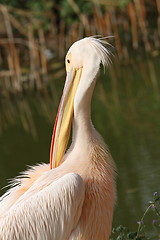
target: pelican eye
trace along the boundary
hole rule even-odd
[[[72,68],[72,60],[71,53],[69,53],[66,57],[66,61],[65,59],[66,63],[66,72],[70,72]]]

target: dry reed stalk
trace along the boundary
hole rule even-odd
[[[95,13],[94,17],[96,17],[97,26],[96,24],[97,28],[98,26],[97,30],[98,34],[102,35],[103,37],[106,33],[105,25],[104,16],[104,15],[101,9],[101,6],[98,0],[93,0],[94,7],[94,11]]]
[[[3,70],[1,71],[0,72],[0,77],[3,77],[1,78],[6,77],[11,77],[13,73],[14,72],[12,72],[8,70]]]
[[[8,38],[8,40],[9,50],[7,55],[7,59],[8,63],[9,71],[13,73],[13,75],[11,79],[13,79],[13,83],[15,81],[14,72],[14,68],[13,53],[13,49],[12,51],[13,46],[11,45],[13,45],[11,41],[13,41],[13,34],[12,32],[10,22],[8,25],[8,20],[6,15],[6,11],[7,11],[5,7],[4,6],[0,6],[0,10],[2,13],[4,21],[4,23],[9,40]]]
[[[10,75],[11,88],[8,90],[11,91],[13,94],[14,92],[14,85],[13,87],[14,83],[14,81],[13,83],[15,75],[14,70],[14,68],[12,56],[10,52],[10,49],[6,49],[7,57],[7,61],[9,69]]]
[[[7,5],[7,6],[0,4],[0,8],[7,7],[9,13],[10,12],[15,12],[20,15],[23,16],[25,16],[31,18],[33,17],[33,14],[31,12],[24,10],[12,7]]]
[[[95,27],[96,28],[96,32],[100,35],[103,35],[103,31],[101,23],[100,18],[97,14],[97,11],[95,10],[93,15]]]
[[[110,14],[108,13],[106,13],[104,17],[105,25],[106,30],[104,31],[106,31],[106,35],[109,36],[110,36],[114,33],[112,33],[111,25]]]
[[[90,32],[91,34],[89,35],[94,36],[96,35],[96,29],[94,25],[90,19],[89,24]]]
[[[14,43],[16,44],[20,44],[28,47],[28,41],[20,38],[14,38]],[[10,39],[6,38],[1,38],[0,41],[0,45],[8,45],[10,43]]]
[[[58,36],[58,33],[57,22],[55,14],[52,14],[51,18],[52,22],[50,32],[49,37],[52,41],[50,42],[52,42],[52,46],[56,47],[54,48],[57,49],[57,47],[59,44],[59,40],[57,36]]]
[[[20,91],[22,90],[21,81],[21,72],[20,61],[17,49],[16,47],[13,48],[14,54],[14,61],[15,67],[16,81],[17,90]]]
[[[142,15],[144,16],[144,20],[147,20],[146,17],[147,16],[146,11],[146,7],[145,6],[146,0],[140,0],[141,2],[141,7]]]
[[[36,48],[37,45],[38,47],[38,40],[36,39],[34,39],[34,34],[33,36],[33,42],[34,46],[33,44],[33,49],[35,60],[36,70],[34,74],[35,74],[35,79],[36,87],[38,90],[42,89],[42,85],[40,73],[41,68],[40,61],[39,52],[39,48]]]
[[[158,0],[156,0],[157,8],[159,14],[160,16],[160,1]]]
[[[3,15],[7,34],[9,41],[9,49],[11,56],[10,62],[11,60],[12,62],[12,64],[8,67],[12,66],[12,69],[9,70],[12,70],[16,73],[13,76],[13,85],[15,89],[16,90],[21,91],[21,85],[20,80],[21,70],[20,66],[18,53],[14,42],[14,38],[12,28],[10,21],[10,20],[7,8],[3,6],[2,5],[0,9]]]
[[[71,38],[71,33],[70,35],[71,29],[68,30],[67,28],[67,32],[68,32],[65,38],[65,41],[66,45],[65,43],[66,49],[69,49],[70,46],[72,41]]]
[[[121,41],[119,33],[119,27],[117,21],[116,15],[115,13],[115,9],[112,9],[111,14],[111,22],[113,30],[113,31],[115,38],[115,42],[117,51],[119,56],[122,56],[122,48]]]
[[[87,36],[91,36],[92,34],[91,27],[89,21],[89,20],[86,15],[84,15],[85,21],[84,19],[85,23],[85,27],[84,30],[85,34],[83,35]],[[82,34],[80,37],[80,39],[82,35],[83,36]],[[77,28],[78,30],[78,27]]]
[[[77,15],[78,17],[79,15],[79,18],[84,26],[85,26],[85,20],[83,16],[83,12],[82,14],[80,9],[79,8],[79,7],[74,0],[67,0],[67,1]]]
[[[39,36],[40,50],[40,57],[41,63],[42,69],[41,67],[43,81],[46,82],[47,80],[47,61],[45,53],[46,47],[44,32],[43,31],[41,27],[38,31]]]
[[[105,36],[106,36],[106,27],[105,18],[104,20],[105,15],[104,14],[102,18],[101,16],[100,22],[102,30],[102,35]]]
[[[65,49],[68,49],[69,47],[69,37],[67,33],[65,36]]]
[[[65,52],[65,24],[64,20],[61,20],[60,22],[59,29],[60,27],[59,34],[58,39],[59,37],[58,45],[59,51],[58,49],[59,57],[62,58],[64,56]]]
[[[9,68],[9,72],[10,71],[13,76],[14,74],[14,68],[12,56],[10,52],[10,49],[6,49],[7,53],[7,60]]]
[[[128,22],[126,18],[123,18],[122,20],[122,24],[124,31],[124,42],[122,46],[122,51],[123,55],[127,60],[129,58],[128,47],[127,46],[127,42],[130,30],[130,27]]]
[[[19,32],[20,33],[25,36],[27,37],[27,33],[22,26],[15,18],[16,17],[14,17],[10,14],[9,13],[9,17],[12,24]]]
[[[72,23],[72,24],[68,30],[67,39],[67,47],[66,45],[67,49],[73,44],[75,37],[75,32],[74,34],[75,27],[75,23]],[[77,38],[76,39],[77,41]]]
[[[148,34],[146,24],[146,20],[144,15],[144,11],[143,11],[144,9],[142,0],[134,0],[135,7],[136,9],[137,17],[139,24],[142,34],[144,44],[146,52],[150,52],[151,51],[151,47],[150,43],[148,39]]]
[[[30,63],[30,88],[33,89],[34,87],[34,83],[36,84],[36,88],[40,90],[41,88],[41,83],[40,76],[38,71],[40,71],[40,65],[38,59],[38,47],[37,49],[38,44],[35,43],[33,27],[30,25],[29,24],[28,31],[29,47]]]
[[[93,13],[93,18],[92,23],[91,23],[95,30],[95,35],[97,35],[97,31],[98,27],[97,17],[95,11]],[[98,34],[101,34],[99,32],[98,30]]]
[[[71,44],[73,44],[76,40],[77,42],[77,37],[78,33],[77,28],[78,30],[78,26],[77,22],[73,22],[71,28]]]
[[[35,63],[35,57],[33,49],[34,45],[33,40],[33,29],[31,25],[28,25],[28,35],[29,49],[30,65],[30,74],[31,72],[29,79],[29,87],[30,89],[34,89],[34,80],[36,68]]]
[[[81,39],[83,35],[84,27],[82,23],[80,23],[79,25],[78,23],[77,35],[77,39]]]
[[[107,9],[106,12],[103,17],[104,25],[104,32],[105,34],[103,35],[108,36],[113,36],[113,31],[111,25],[111,23],[110,12],[107,12]]]
[[[133,3],[131,1],[128,5],[128,11],[131,23],[132,40],[132,44],[134,49],[137,49],[138,47],[138,34],[137,21],[135,11],[135,7]]]
[[[157,8],[158,12],[158,16],[157,23],[158,28],[159,42],[160,40],[160,1],[158,0],[156,0]]]
[[[96,11],[95,18],[96,16],[97,26],[97,32],[99,32],[99,34],[103,36],[104,34],[105,36],[104,25],[104,21],[103,16],[100,15],[99,17],[97,12]]]
[[[0,4],[0,8],[4,6],[7,7],[9,13],[10,12],[16,12],[17,15],[18,13],[18,15],[26,17],[30,19],[34,18],[34,16],[41,16],[41,11],[36,11],[32,12],[34,11],[29,11],[17,8],[7,5]],[[44,17],[51,18],[53,14],[52,11],[45,11],[43,14]]]

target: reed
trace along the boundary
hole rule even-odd
[[[159,0],[148,1],[146,0],[134,0],[127,5],[123,10],[119,8],[110,2],[110,8],[105,1],[101,1],[101,5],[98,1],[93,1],[92,15],[88,16],[82,13],[75,0],[68,0],[68,2],[77,16],[76,20],[69,24],[63,19],[56,20],[57,16],[52,12],[35,12],[35,13],[0,5],[0,18],[1,22],[0,35],[0,84],[1,88],[0,95],[7,95],[21,93],[27,90],[36,90],[43,91],[46,87],[48,80],[47,73],[51,63],[56,61],[47,59],[46,50],[57,59],[62,59],[69,46],[75,41],[85,36],[100,34],[104,36],[112,35],[116,38],[109,40],[115,47],[119,57],[127,60],[134,54],[139,54],[139,52],[149,55],[156,55],[160,54],[160,5]],[[48,23],[48,28],[45,33],[42,26],[47,19]],[[152,21],[155,27],[151,27],[149,16],[152,16]],[[56,63],[51,67],[56,73]],[[152,14],[148,15],[149,9],[152,9]]]

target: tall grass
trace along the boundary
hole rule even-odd
[[[0,95],[6,96],[17,93],[21,93],[27,90],[41,90],[45,89],[48,79],[47,74],[50,63],[49,59],[54,57],[56,59],[64,57],[66,51],[73,42],[85,36],[95,35],[110,36],[114,36],[114,38],[108,39],[115,47],[119,58],[128,59],[133,55],[153,55],[155,56],[160,54],[160,7],[159,0],[148,1],[146,0],[134,0],[128,3],[125,8],[121,9],[110,2],[101,1],[100,3],[93,1],[93,7],[89,16],[81,11],[81,10],[74,0],[67,1],[77,16],[75,20],[70,23],[64,18],[57,19],[55,13],[51,11],[43,12],[31,12],[2,5],[0,5],[0,19],[1,23],[0,32]],[[51,65],[50,69],[55,69],[56,64]]]

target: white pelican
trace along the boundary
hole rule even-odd
[[[92,124],[90,116],[90,108],[92,95],[96,81],[96,77],[101,63],[104,65],[110,63],[109,52],[104,45],[104,40],[91,37],[87,37],[74,43],[69,50],[66,56],[66,70],[67,74],[66,81],[54,128],[50,154],[50,164],[43,164],[32,167],[20,177],[16,178],[11,189],[1,198],[0,207],[0,240],[108,240],[111,232],[113,211],[116,198],[115,173],[115,166],[111,156],[101,137]],[[73,126],[73,132],[72,143],[66,154],[65,153],[70,133],[71,122]]]

